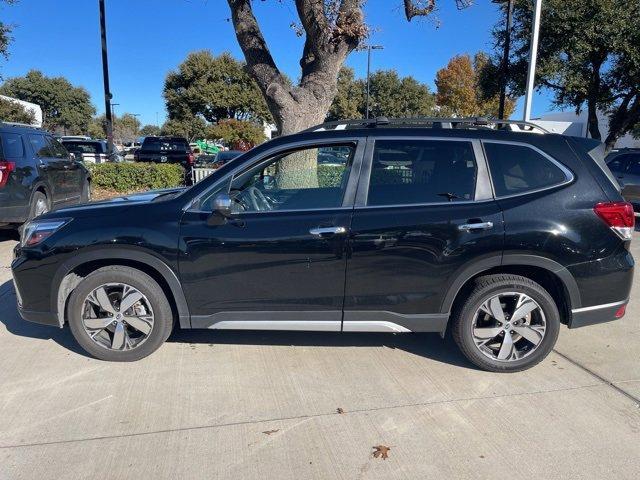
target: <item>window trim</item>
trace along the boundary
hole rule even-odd
[[[471,204],[495,199],[484,152],[479,139],[468,137],[446,137],[424,136],[374,136],[368,138],[366,150],[356,196],[355,208],[364,209],[403,207],[438,206],[449,206]],[[367,205],[369,188],[375,145],[377,141],[442,141],[471,143],[476,164],[476,181],[473,199],[454,202],[443,201],[438,202],[405,203],[381,205]]]
[[[367,137],[357,136],[353,137],[333,137],[322,139],[314,139],[295,142],[285,145],[281,145],[268,149],[252,159],[239,165],[219,179],[202,192],[188,202],[183,208],[184,212],[203,214],[211,214],[211,211],[203,210],[200,206],[201,200],[226,182],[230,183],[237,174],[255,167],[279,154],[308,148],[325,146],[354,144],[355,148],[352,166],[341,206],[330,208],[318,208],[264,211],[258,212],[246,212],[234,214],[234,216],[241,215],[325,211],[346,210],[353,209],[355,195],[365,150]]]
[[[481,140],[482,146],[493,188],[495,198],[498,200],[513,198],[537,193],[567,185],[571,183],[575,180],[575,175],[570,169],[547,153],[533,145],[523,142],[499,140],[485,140]],[[489,163],[489,158],[484,147],[486,143],[501,144],[517,146],[528,148],[538,153],[560,169],[565,176],[565,181],[531,190],[501,196],[496,193]]]

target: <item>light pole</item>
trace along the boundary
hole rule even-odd
[[[366,47],[368,52],[367,59],[367,78],[366,101],[366,119],[370,118],[370,79],[371,57],[371,50],[382,50],[384,47],[381,45],[367,45]]]
[[[513,13],[514,5],[514,0],[491,0],[495,3],[503,4],[507,2],[506,9],[506,16],[505,39],[502,63],[501,64],[501,72],[499,82],[499,109],[498,118],[504,120],[505,118],[506,90],[509,73],[509,61]]]
[[[111,115],[114,120],[115,118],[115,106],[119,106],[121,104],[117,103],[111,103]]]
[[[534,8],[531,45],[529,55],[529,63],[526,88],[523,121],[530,121],[531,113],[533,91],[535,84],[535,75],[537,59],[541,13],[542,0],[534,0]]]
[[[105,5],[104,0],[99,0],[99,9],[100,23],[102,56],[103,74],[103,78],[105,97],[105,113],[106,123],[107,145],[108,151],[109,153],[113,152],[113,136],[112,113],[111,101],[112,95],[110,91],[108,65],[106,30]]]

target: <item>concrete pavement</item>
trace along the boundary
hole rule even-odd
[[[14,239],[0,239],[0,479],[63,478],[201,478],[354,479],[377,478],[419,479],[514,478],[637,478],[640,467],[640,324],[640,281],[636,285],[627,316],[619,322],[570,331],[563,327],[557,349],[542,364],[526,372],[504,376],[478,371],[465,361],[452,343],[433,335],[335,334],[194,331],[176,333],[155,355],[134,364],[112,364],[88,358],[76,346],[68,331],[28,324],[18,318],[8,265]],[[391,446],[388,460],[372,457],[373,445]],[[640,259],[640,237],[632,248]]]

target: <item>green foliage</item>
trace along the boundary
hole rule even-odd
[[[207,128],[206,135],[207,138],[218,140],[219,139],[230,145],[235,149],[241,149],[245,150],[265,141],[266,139],[262,126],[252,122],[229,119],[219,121],[218,123]]]
[[[435,103],[434,96],[427,85],[419,82],[412,77],[400,77],[395,70],[383,70],[372,73],[370,80],[370,115],[374,117],[378,116],[399,117],[432,116],[435,110]],[[353,69],[342,67],[338,79],[338,92],[330,108],[327,119],[333,120],[364,117],[366,112],[366,79],[355,80]]]
[[[11,34],[13,27],[1,21],[0,22],[0,55],[6,59],[7,59],[9,55],[8,50],[9,45],[13,39],[11,36]],[[16,2],[16,0],[0,0],[0,3],[12,4]]]
[[[141,136],[156,136],[160,135],[160,127],[151,124],[147,124],[142,127],[139,132],[140,137]]]
[[[120,116],[113,117],[113,139],[117,143],[133,142],[139,136],[140,126],[140,122],[137,117],[129,113],[125,113]],[[87,134],[93,138],[106,138],[106,116],[103,114],[92,119],[87,129]]]
[[[325,165],[319,164],[317,167],[318,187],[323,188],[340,187],[345,170],[344,166],[332,165]]]
[[[175,164],[133,163],[103,163],[87,165],[91,173],[93,186],[97,188],[113,190],[120,192],[128,192],[166,188],[184,185],[185,172],[182,166]]]
[[[37,104],[43,109],[43,127],[48,130],[69,134],[81,134],[86,132],[95,113],[95,109],[91,102],[89,94],[83,87],[75,87],[66,79],[62,77],[46,77],[38,70],[31,70],[23,77],[15,77],[7,80],[0,88],[0,94]]]
[[[190,53],[176,71],[169,73],[165,81],[164,94],[170,119],[181,119],[201,116],[209,122],[232,118],[242,120],[269,120],[270,116],[266,103],[255,81],[246,73],[243,62],[237,61],[227,52],[215,58],[208,49]]]
[[[177,119],[170,119],[161,127],[161,135],[185,137],[190,142],[198,138],[205,138],[207,125],[206,122],[201,118],[196,116],[196,117]]]
[[[0,120],[4,121],[31,124],[35,120],[35,116],[31,110],[26,110],[19,104],[15,102],[1,98],[0,99]]]

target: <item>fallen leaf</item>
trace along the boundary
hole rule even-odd
[[[337,413],[339,414],[343,414],[345,413],[344,409],[343,409],[339,407],[339,408],[336,409]]]
[[[261,433],[267,434],[265,435],[270,435],[275,433],[279,431],[279,429],[275,429],[273,430],[264,431]]]
[[[386,446],[382,445],[378,445],[378,446],[371,447],[374,449],[373,456],[374,458],[378,458],[387,459],[388,457],[388,452],[390,451],[391,447]]]

